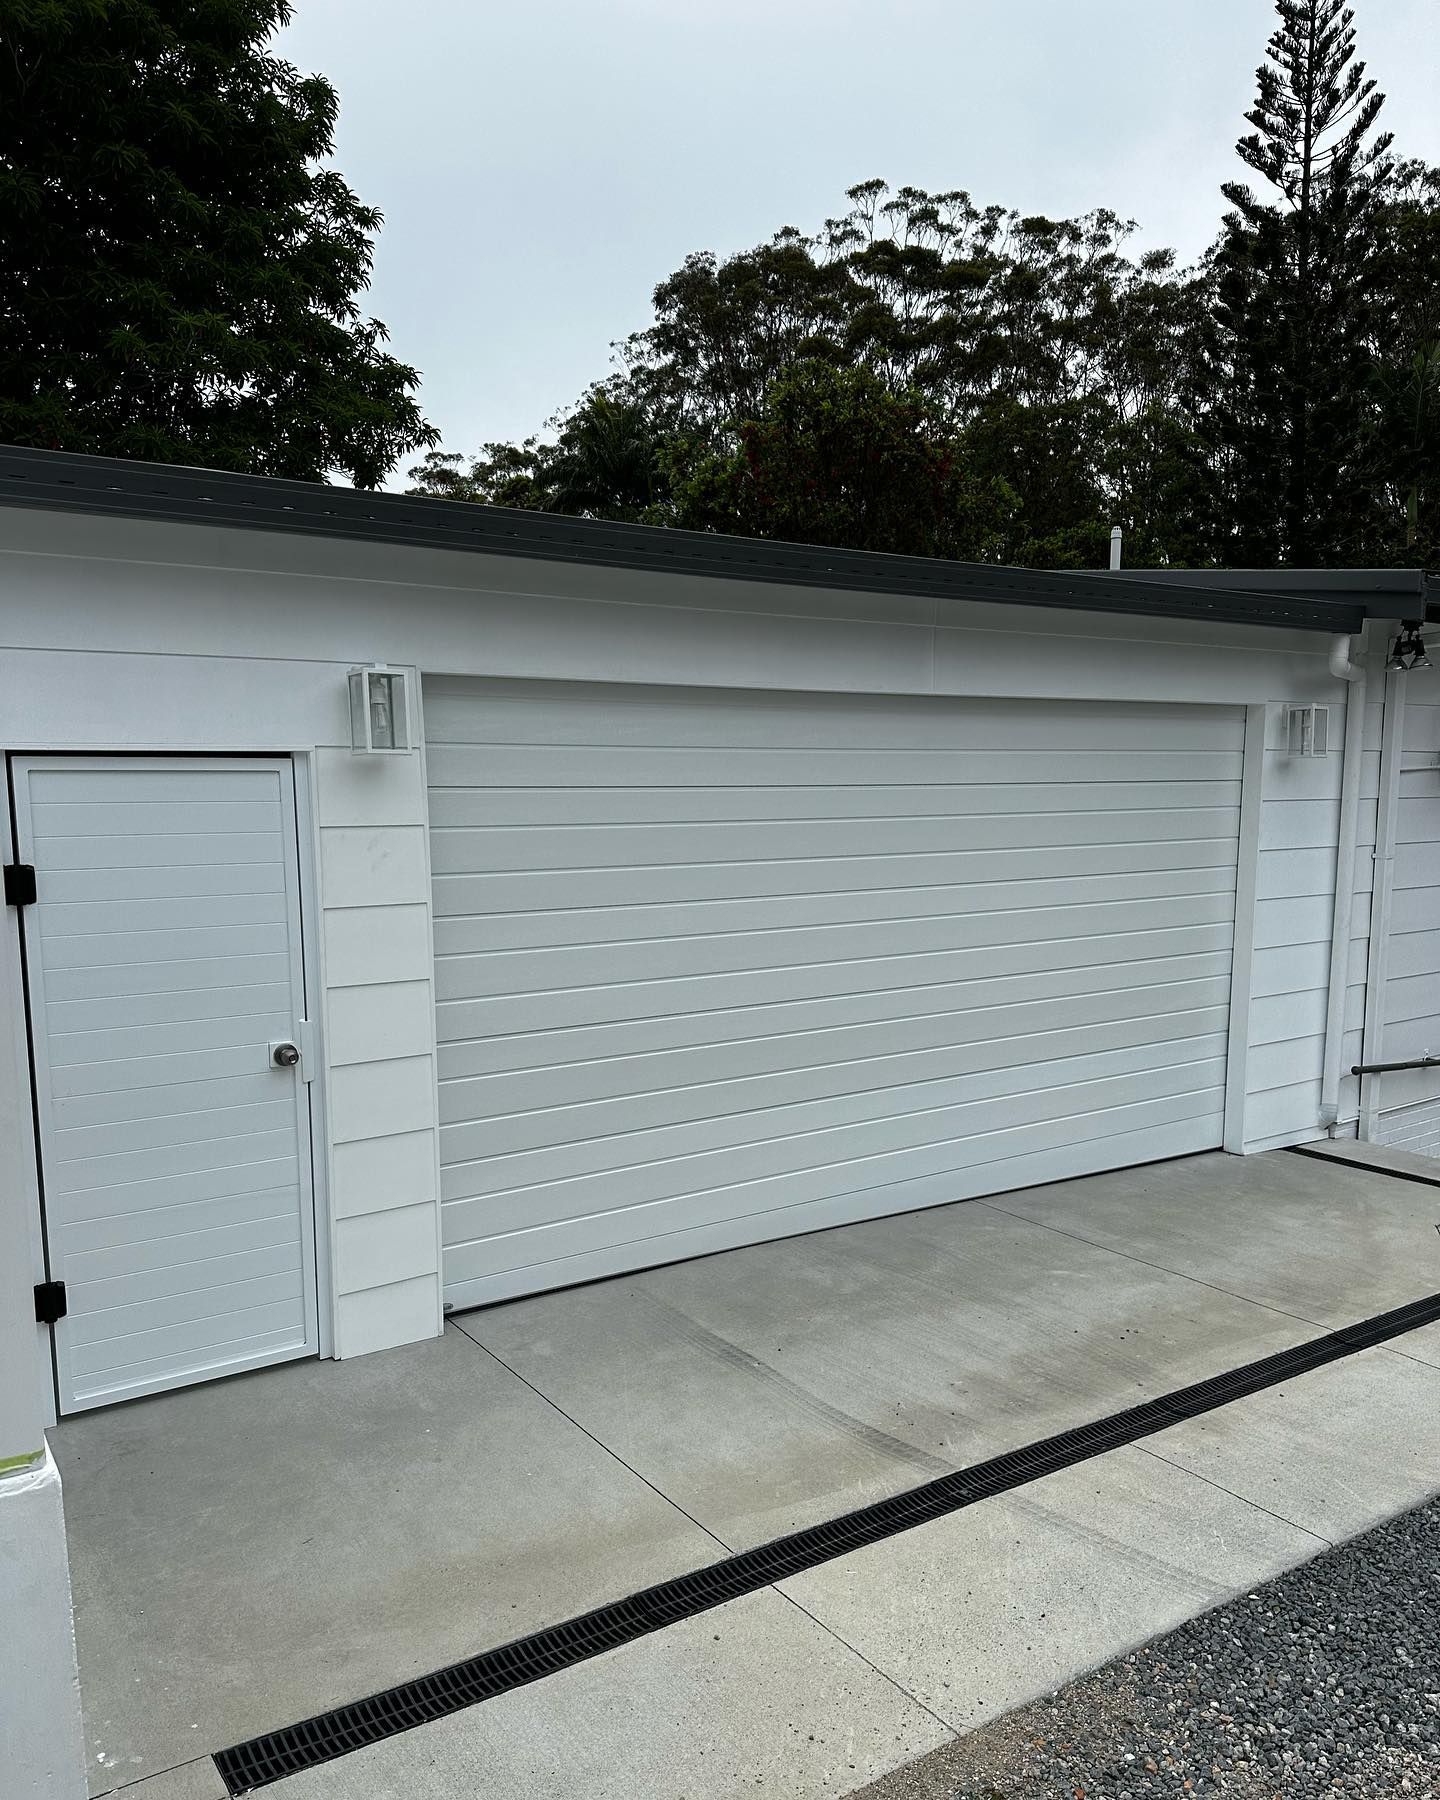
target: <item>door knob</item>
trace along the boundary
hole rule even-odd
[[[295,1068],[300,1061],[300,1051],[296,1044],[290,1041],[276,1041],[270,1045],[270,1060],[273,1066],[284,1069]]]

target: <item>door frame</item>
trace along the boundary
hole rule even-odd
[[[234,1369],[193,1381],[162,1382],[104,1407],[288,1361],[332,1355],[333,1317],[330,1232],[320,1226],[328,1217],[323,1148],[324,1100],[318,918],[314,904],[315,836],[308,757],[287,753],[153,753],[49,750],[5,752],[5,833],[8,860],[31,861],[27,812],[19,804],[21,772],[46,765],[111,769],[147,769],[158,765],[199,772],[269,768],[279,776],[287,825],[282,837],[288,920],[291,930],[291,987],[297,1006],[296,1026],[305,1053],[296,1106],[305,1341],[304,1350],[244,1361]],[[29,965],[24,908],[19,908],[0,971],[0,998],[9,987],[20,1003],[10,1007],[19,1068],[28,1076],[29,1131],[17,1131],[15,1148],[26,1141],[21,1163],[28,1191],[34,1281],[49,1279],[50,1265],[45,1205],[39,1093],[46,1048],[33,1016],[38,974]],[[37,1369],[49,1425],[94,1407],[63,1408],[62,1348],[55,1328],[37,1323]]]

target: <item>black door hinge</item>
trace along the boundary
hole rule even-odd
[[[67,1304],[66,1287],[64,1281],[48,1281],[34,1286],[36,1322],[47,1325],[52,1325],[67,1316]]]
[[[35,904],[37,896],[36,873],[34,865],[18,863],[4,866],[3,876],[4,890],[4,901],[7,906],[21,907]]]

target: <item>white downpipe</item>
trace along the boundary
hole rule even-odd
[[[1403,729],[1408,675],[1403,671],[1388,673],[1383,687],[1385,704],[1381,751],[1374,880],[1369,931],[1369,951],[1361,1062],[1374,1063],[1384,1059],[1385,1009],[1393,905],[1396,833],[1398,821],[1400,779],[1403,760]],[[1371,1076],[1360,1079],[1359,1106],[1359,1138],[1363,1141],[1375,1141],[1383,1077]]]
[[[1346,996],[1351,935],[1368,678],[1364,666],[1351,661],[1352,638],[1339,635],[1332,639],[1328,658],[1330,674],[1351,684],[1347,702],[1341,785],[1341,802],[1337,849],[1320,1112],[1320,1125],[1329,1131],[1338,1123]]]
[[[1350,636],[1334,636],[1331,641],[1328,661],[1330,674],[1333,678],[1353,682],[1365,680],[1365,671],[1349,660],[1353,641]]]

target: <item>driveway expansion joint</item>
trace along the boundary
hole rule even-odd
[[[519,1688],[783,1580],[1119,1448],[1440,1319],[1439,1292],[1119,1412],[940,1477],[918,1487],[745,1551],[382,1692],[215,1753],[215,1764],[231,1795],[239,1795]]]

